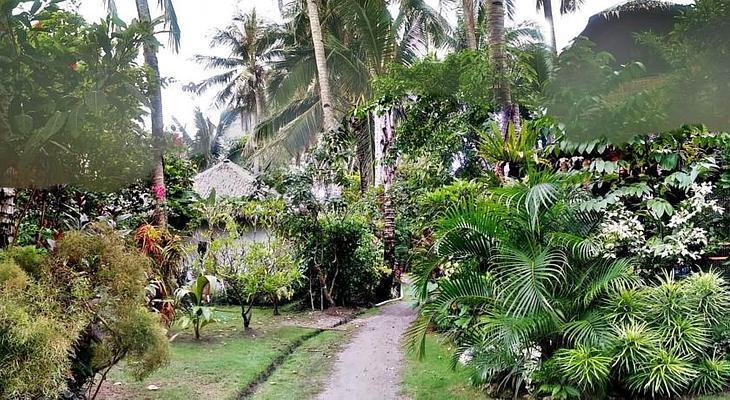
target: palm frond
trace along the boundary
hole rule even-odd
[[[497,272],[497,279],[500,283],[500,297],[503,298],[509,312],[518,316],[523,316],[540,311],[546,311],[558,315],[550,301],[552,289],[565,279],[565,269],[568,263],[564,253],[555,248],[535,248],[524,250],[505,246],[501,246],[494,260]]]
[[[565,338],[571,343],[577,346],[592,346],[600,348],[608,343],[613,336],[613,330],[606,313],[601,310],[589,310],[575,320],[565,323],[562,328]]]
[[[162,15],[165,25],[169,32],[169,42],[175,53],[179,52],[181,36],[181,32],[172,0],[158,0],[158,4],[164,15]]]

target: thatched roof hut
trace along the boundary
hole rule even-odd
[[[616,60],[616,64],[624,64],[631,61],[642,61],[649,72],[664,72],[668,67],[665,61],[655,52],[636,42],[635,33],[650,32],[660,35],[665,35],[671,31],[675,22],[675,17],[685,10],[687,6],[664,1],[652,0],[632,0],[605,10],[591,17],[585,29],[580,35],[586,37],[595,44],[594,51],[598,52],[605,51],[612,54]]]
[[[198,174],[194,177],[193,190],[203,198],[207,198],[215,190],[216,196],[227,197],[249,197],[261,190],[257,182],[254,174],[234,163],[228,160],[225,160]]]

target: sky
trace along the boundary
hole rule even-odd
[[[192,82],[197,82],[213,74],[194,62],[193,57],[197,54],[212,55],[227,55],[223,49],[216,49],[209,46],[210,37],[216,28],[223,28],[228,25],[233,15],[238,11],[247,12],[255,8],[260,18],[275,21],[281,20],[277,5],[277,0],[174,0],[179,24],[182,32],[180,52],[176,54],[168,48],[162,49],[159,55],[161,74],[174,80],[163,92],[163,106],[166,127],[174,124],[173,117],[180,121],[190,133],[194,134],[193,112],[196,106],[201,108],[215,123],[218,119],[219,112],[213,105],[211,99],[215,90],[201,96],[182,91],[182,86]],[[590,17],[600,11],[625,2],[622,0],[587,0],[578,12],[564,16],[556,15],[555,20],[558,48],[563,48],[584,29]],[[535,8],[535,0],[516,0],[516,14],[512,25],[527,21],[535,22],[541,25],[547,38],[547,27],[542,16]],[[103,18],[106,13],[103,0],[79,0],[79,12],[91,23]],[[133,0],[116,0],[119,16],[127,22],[137,16]],[[153,16],[158,15],[157,1],[149,0]],[[439,0],[426,0],[434,7],[439,8]],[[167,37],[160,37],[161,43],[167,43]],[[558,2],[554,1],[554,10],[558,10]],[[678,1],[684,4],[690,0]],[[447,15],[448,19],[453,19],[452,15]]]

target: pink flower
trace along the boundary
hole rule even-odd
[[[163,185],[153,185],[152,187],[152,191],[154,192],[156,199],[160,200],[161,201],[165,199],[166,197],[166,187]]]

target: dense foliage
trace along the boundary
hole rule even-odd
[[[423,354],[427,335],[435,329],[453,346],[453,362],[467,365],[473,382],[497,397],[578,398],[662,398],[723,391],[729,387],[730,287],[726,281],[730,244],[730,135],[726,134],[729,72],[726,0],[699,0],[680,14],[669,36],[637,32],[636,41],[662,58],[662,70],[651,70],[641,59],[618,66],[611,54],[597,53],[587,38],[578,38],[559,55],[541,44],[539,32],[527,25],[505,29],[502,2],[462,2],[459,29],[453,37],[448,21],[425,1],[281,1],[284,24],[267,23],[253,13],[236,15],[228,26],[215,32],[212,45],[228,47],[230,56],[197,56],[197,60],[220,73],[186,88],[198,93],[220,85],[215,105],[225,106],[216,125],[198,108],[194,138],[178,122],[173,135],[163,135],[160,90],[169,80],[159,75],[153,27],[160,23],[180,40],[170,1],[160,1],[165,17],[123,23],[111,8],[109,17],[93,25],[51,1],[0,0],[0,245],[16,244],[0,253],[0,398],[95,397],[110,370],[121,363],[142,379],[168,360],[166,330],[192,327],[196,340],[217,317],[219,303],[240,305],[244,330],[250,326],[254,304],[272,305],[274,314],[288,300],[307,308],[367,306],[396,296],[404,271],[412,277],[420,312],[407,334],[411,349]],[[225,158],[252,169],[254,178],[234,167],[248,195],[239,197],[195,194],[194,176]],[[463,47],[461,35],[486,42],[468,44],[469,50],[425,55],[435,48]],[[165,184],[158,168],[153,183],[145,176],[162,160]],[[211,185],[231,183],[226,177],[206,177]],[[146,129],[149,107],[154,139]],[[136,64],[142,50],[146,66]],[[312,20],[319,6],[321,21]]]
[[[157,316],[145,308],[147,275],[150,265],[146,257],[127,245],[118,234],[101,225],[95,225],[91,230],[68,232],[59,243],[57,251],[47,255],[31,248],[13,248],[3,253],[0,293],[2,359],[1,384],[3,397],[12,398],[54,397],[66,393],[70,396],[84,395],[93,396],[111,368],[123,361],[133,375],[141,379],[164,364],[168,357],[167,339]]]

